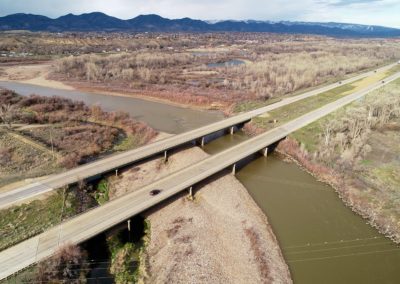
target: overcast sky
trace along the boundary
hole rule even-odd
[[[69,13],[79,14],[96,11],[100,11],[112,16],[124,19],[132,18],[140,14],[158,14],[164,17],[173,18],[191,17],[197,19],[209,20],[228,19],[282,20],[299,21],[318,21],[325,22],[329,21],[381,25],[400,28],[400,0],[0,0],[0,15],[2,16],[14,13],[29,13],[45,15],[54,18]]]

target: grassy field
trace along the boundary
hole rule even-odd
[[[1,216],[0,223],[0,250],[3,250],[8,247],[38,234],[51,227],[59,223],[64,218],[73,214],[74,208],[73,196],[70,194],[64,194],[64,190],[60,190],[50,196],[41,200],[36,200],[28,204],[24,204],[19,206],[14,206],[0,211]]]
[[[389,76],[394,74],[395,73],[399,72],[400,70],[400,64],[398,64],[386,72],[386,75]]]
[[[253,119],[253,123],[258,127],[268,130],[292,120],[311,111],[316,109],[362,89],[371,84],[381,80],[392,74],[393,67],[391,70],[384,72],[378,73],[372,76],[353,82],[353,83],[344,85],[320,94],[279,108],[257,118]],[[275,119],[277,123],[272,123]]]
[[[54,160],[50,152],[39,148],[18,139],[13,136],[8,132],[0,128],[0,148],[4,148],[8,149],[11,157],[9,161],[1,163],[0,174],[0,187],[17,181],[51,174],[60,170],[56,160]]]
[[[303,143],[307,150],[313,151],[316,149],[320,136],[322,132],[322,126],[329,121],[337,119],[341,114],[342,116],[341,110],[338,111],[310,124],[295,132],[290,135],[297,140]],[[399,79],[390,84],[390,85],[395,87],[400,88],[400,81]],[[346,107],[350,107],[355,104],[350,105]],[[386,74],[390,74],[390,72]]]

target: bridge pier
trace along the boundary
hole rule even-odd
[[[236,162],[234,165],[233,163],[232,170],[231,174],[234,175],[236,174]]]
[[[260,151],[263,156],[266,157],[268,156],[268,147],[265,148],[261,150]]]
[[[191,200],[193,200],[193,188],[192,185],[189,189],[188,199],[189,198]]]
[[[234,126],[231,126],[230,129],[230,135],[233,135],[234,133]]]
[[[115,176],[118,177],[118,169],[116,169],[115,172]]]
[[[168,154],[166,149],[164,152],[164,162],[167,163],[168,161]]]
[[[129,218],[127,221],[127,226],[129,233],[131,230],[131,226],[130,225],[131,221]]]
[[[205,145],[205,137],[203,136],[200,141],[200,146],[203,148]]]

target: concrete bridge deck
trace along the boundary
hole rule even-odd
[[[146,186],[139,190],[125,195],[67,221],[39,235],[29,239],[1,252],[0,253],[0,279],[5,278],[34,263],[42,260],[52,255],[64,243],[78,244],[118,224],[168,198],[225,169],[234,165],[239,161],[259,151],[280,140],[295,131],[348,104],[362,97],[368,93],[399,78],[400,72],[381,82],[375,83],[360,91],[356,92],[302,116],[274,129],[248,140],[215,155],[209,157],[189,167],[174,173],[151,184]],[[154,189],[162,189],[161,193],[152,197],[149,192]]]
[[[0,209],[5,208],[19,202],[30,199],[36,196],[62,187],[83,180],[100,175],[153,156],[175,148],[190,142],[195,141],[213,133],[238,125],[243,124],[255,117],[263,114],[267,112],[300,100],[320,94],[346,84],[351,83],[375,74],[377,72],[382,72],[387,70],[396,65],[396,63],[385,66],[374,71],[370,71],[351,78],[292,97],[286,98],[279,102],[251,111],[234,116],[205,126],[146,145],[136,149],[113,155],[109,157],[86,164],[59,174],[54,175],[46,179],[16,189],[5,193],[0,193]]]

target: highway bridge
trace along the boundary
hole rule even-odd
[[[227,168],[232,168],[234,173],[236,163],[260,151],[264,151],[269,146],[281,140],[291,133],[352,102],[361,98],[371,91],[400,78],[400,72],[380,82],[374,83],[364,89],[349,95],[299,117],[289,122],[248,140],[217,154],[211,156],[193,165],[154,182],[134,192],[127,194],[64,222],[37,236],[33,237],[10,248],[0,252],[0,279],[6,278],[24,268],[48,257],[55,253],[60,245],[67,243],[77,244],[89,239],[94,236],[171,197],[180,192],[188,189],[200,182]],[[155,189],[162,189],[161,194],[152,196],[148,193]]]
[[[208,125],[200,128],[196,129],[155,142],[136,149],[117,154],[94,162],[83,165],[59,174],[57,174],[43,180],[0,194],[0,209],[2,209],[22,201],[30,199],[38,195],[87,179],[100,176],[103,174],[114,171],[120,168],[159,154],[163,154],[167,157],[168,151],[189,143],[200,141],[200,144],[204,144],[206,136],[222,130],[228,130],[233,133],[234,127],[242,125],[254,118],[267,112],[300,100],[320,94],[338,87],[342,85],[354,82],[372,75],[378,72],[383,72],[395,66],[397,63],[388,65],[376,70],[367,72],[351,78],[317,89],[295,96],[286,98],[276,103],[251,111],[234,116]]]

